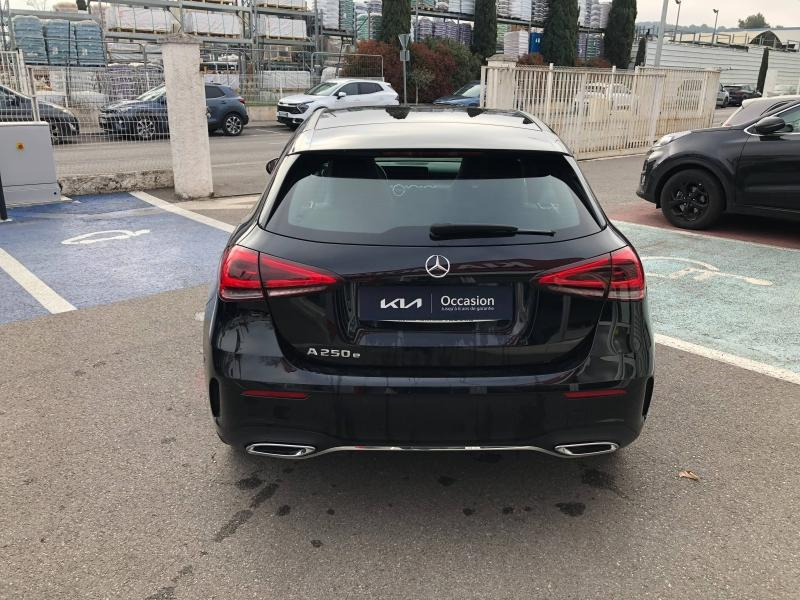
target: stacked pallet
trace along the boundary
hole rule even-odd
[[[339,0],[318,0],[317,3],[318,10],[322,11],[322,20],[323,28],[330,29],[339,29],[340,11],[340,4]]]
[[[142,8],[116,5],[110,5],[103,9],[108,30],[117,31],[152,33],[166,33],[172,31],[172,23],[171,14],[163,9]]]
[[[39,18],[31,16],[15,16],[12,20],[12,27],[17,48],[22,51],[26,63],[33,64],[48,64],[48,59],[42,24]]]
[[[256,0],[256,6],[263,6],[268,7],[303,11],[307,8],[305,0]]]
[[[49,19],[43,21],[43,29],[49,65],[78,65],[78,53],[76,41],[69,21],[62,19]]]
[[[542,24],[546,22],[550,12],[550,0],[532,0],[532,20],[536,23]]]
[[[466,46],[470,46],[472,41],[472,28],[471,24],[467,23],[461,23],[458,27],[458,42]]]
[[[273,39],[305,39],[307,36],[306,25],[305,20],[280,17],[273,15],[259,15],[257,22],[256,32],[258,36]]]
[[[527,31],[511,31],[504,34],[503,51],[504,55],[514,58],[519,58],[520,56],[528,53],[529,35]]]
[[[82,21],[75,21],[71,23],[72,34],[76,42],[78,57],[78,64],[81,66],[102,66],[106,64],[106,56],[103,44],[102,34],[99,24],[93,20],[84,20]]]
[[[532,15],[532,11],[531,0],[507,0],[508,4],[508,16],[512,18],[528,21]]]
[[[353,0],[340,0],[339,9],[339,29],[350,31],[354,28],[354,4]]]
[[[237,14],[210,12],[206,11],[184,10],[183,15],[183,30],[188,33],[230,37],[242,37],[242,20]]]

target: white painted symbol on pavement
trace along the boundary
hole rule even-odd
[[[91,244],[94,243],[115,240],[122,240],[129,239],[150,233],[149,229],[136,230],[138,231],[122,230],[110,230],[87,233],[60,242],[65,245]]]
[[[678,270],[667,273],[656,273],[646,268],[646,273],[649,277],[665,279],[677,279],[690,278],[695,281],[706,281],[713,278],[724,278],[738,280],[756,286],[772,286],[773,282],[766,280],[729,273],[723,272],[717,267],[711,264],[691,259],[665,256],[654,256],[646,257],[644,256],[640,259],[645,263],[653,261],[666,261],[682,263],[691,265]]]

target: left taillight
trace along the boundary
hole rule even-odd
[[[642,301],[645,297],[646,289],[644,270],[641,261],[631,247],[627,246],[608,254],[542,274],[535,282],[553,291],[590,297],[603,298],[607,293],[610,300]]]
[[[232,246],[226,252],[222,262],[220,275],[219,294],[223,300],[232,301],[259,300],[264,298],[264,293],[270,297],[302,295],[321,291],[337,283],[341,280],[335,275],[313,267],[274,257],[240,246]]]

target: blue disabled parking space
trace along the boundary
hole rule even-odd
[[[679,231],[628,223],[616,223],[636,247],[642,259],[647,277],[649,303],[655,332],[661,334],[798,373],[800,369],[797,359],[800,353],[800,271],[797,267],[800,262],[800,250],[763,245],[704,235],[689,235]]]
[[[49,314],[49,311],[43,307],[20,285],[15,280],[2,270],[0,270],[0,324],[21,320],[29,319]]]
[[[57,294],[77,308],[105,304],[208,283],[213,279],[221,251],[229,234],[221,230],[163,210],[126,193],[83,197],[72,202],[13,209],[9,213],[14,221],[0,225],[0,247]],[[6,273],[0,272],[0,323],[48,313]]]

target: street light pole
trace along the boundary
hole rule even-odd
[[[712,36],[712,45],[716,44],[715,43],[718,19],[719,10],[717,9],[712,9],[715,15],[715,21],[714,30]]]
[[[660,64],[665,34],[669,0],[663,0],[662,12],[659,29],[656,53],[654,61],[654,67],[658,68]]]
[[[681,6],[683,0],[675,0],[675,2],[678,6],[678,11],[677,13],[675,29],[673,37],[673,41],[675,41],[678,34],[678,30],[680,14]]]

